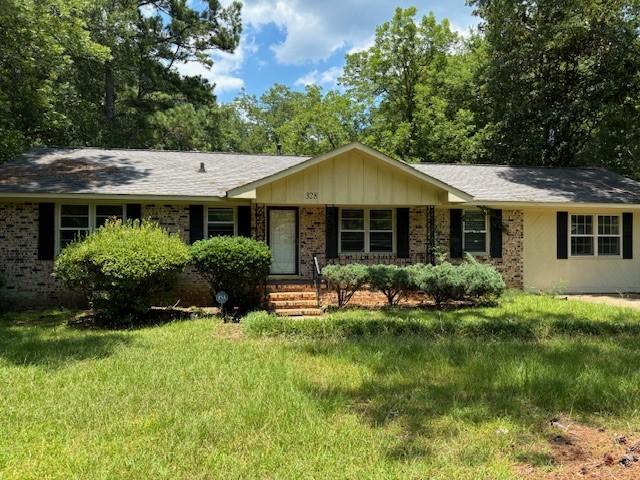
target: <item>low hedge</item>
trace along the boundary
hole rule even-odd
[[[382,292],[387,299],[387,305],[394,306],[407,292],[419,292],[431,297],[437,306],[453,301],[469,300],[478,303],[497,299],[504,291],[506,286],[499,272],[492,266],[479,263],[471,255],[467,255],[464,262],[458,265],[445,262],[434,265],[419,264],[406,267],[400,267],[393,265],[380,265],[366,266],[361,264],[331,265],[324,268],[323,273],[330,289],[336,291],[339,308],[346,306],[356,292],[368,286],[372,290]]]

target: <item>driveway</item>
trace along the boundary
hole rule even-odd
[[[571,300],[578,300],[593,303],[599,303],[613,306],[640,309],[640,294],[583,294],[579,295],[567,295],[567,298]]]

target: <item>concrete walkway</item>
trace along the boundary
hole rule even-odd
[[[578,300],[593,303],[607,304],[613,306],[640,309],[640,294],[583,294],[579,295],[566,295],[569,300]]]

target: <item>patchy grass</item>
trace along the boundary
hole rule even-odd
[[[559,467],[548,449],[549,419],[563,414],[579,422],[630,435],[640,430],[640,343],[640,312],[542,297],[519,295],[507,297],[498,307],[442,312],[407,310],[337,313],[322,319],[283,320],[255,313],[242,326],[224,325],[211,318],[127,331],[76,329],[65,324],[70,312],[0,316],[0,383],[3,387],[0,414],[0,477],[5,478],[346,478],[420,478],[515,479],[523,462],[542,472]]]

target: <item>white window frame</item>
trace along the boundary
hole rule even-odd
[[[338,250],[340,255],[366,255],[391,256],[396,255],[396,239],[397,235],[396,214],[396,209],[388,207],[366,207],[352,206],[339,209],[338,226]],[[381,233],[388,233],[390,230],[370,230],[370,212],[373,210],[386,210],[391,211],[392,217],[392,230],[390,231],[392,236],[392,250],[388,252],[370,252],[370,234],[378,232]],[[364,251],[360,252],[343,251],[342,246],[342,232],[364,232]],[[343,210],[364,210],[364,221],[363,230],[342,229],[342,214]]]
[[[237,206],[207,206],[204,210],[204,224],[206,228],[206,233],[205,237],[206,239],[210,238],[209,233],[209,224],[227,224],[230,222],[209,222],[209,209],[231,209],[233,216],[233,236],[237,236],[238,229]]]
[[[569,257],[577,259],[602,258],[607,258],[611,259],[622,258],[623,247],[622,224],[622,215],[613,213],[570,213],[568,224],[568,251]],[[590,255],[573,254],[571,245],[573,237],[584,237],[593,238],[593,249],[594,253]],[[580,234],[572,234],[573,216],[586,216],[592,218],[593,231],[592,235]],[[619,229],[617,235],[605,234],[599,234],[599,229],[600,217],[617,217]],[[618,254],[599,254],[599,238],[619,238],[619,244],[620,246]]]
[[[490,247],[490,230],[489,225],[490,219],[488,213],[482,210],[476,209],[463,210],[462,219],[462,251],[475,256],[488,256]],[[485,238],[485,251],[468,251],[466,247],[466,233],[480,234],[484,234]],[[467,213],[479,213],[484,216],[485,222],[484,230],[467,230],[465,217]]]
[[[56,203],[55,208],[55,231],[56,233],[54,243],[55,251],[56,255],[60,253],[61,249],[61,240],[60,236],[62,231],[81,231],[89,233],[97,230],[96,221],[96,208],[99,206],[120,206],[122,209],[122,217],[123,221],[127,221],[126,214],[126,208],[125,204],[104,202],[93,203],[73,201],[65,202]],[[62,207],[65,206],[88,206],[88,228],[80,228],[62,227]]]

